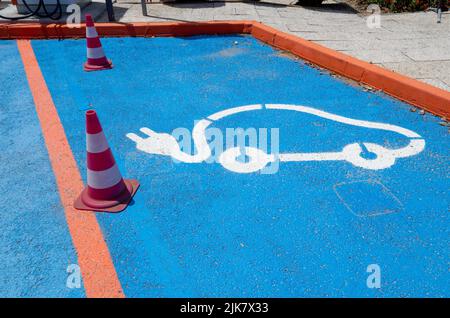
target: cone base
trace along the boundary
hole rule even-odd
[[[96,65],[88,64],[88,62],[85,62],[84,65],[84,70],[87,71],[97,71],[101,70],[112,69],[113,67],[112,61],[110,60],[108,60],[108,64],[100,65]]]
[[[87,189],[86,187],[75,201],[74,204],[75,209],[82,210],[86,210],[102,212],[118,212],[122,211],[126,208],[139,187],[139,182],[136,180],[124,179],[125,184],[128,190],[129,191],[124,191],[115,198],[111,200],[99,200],[91,198],[87,194]]]

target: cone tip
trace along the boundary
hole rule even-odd
[[[94,26],[94,21],[93,23],[92,15],[90,14],[86,14],[85,17],[86,26],[88,26],[90,27]]]
[[[90,134],[94,134],[98,133],[102,131],[102,128],[95,110],[91,109],[86,111],[85,116],[86,114],[86,132]]]
[[[86,116],[89,116],[96,115],[96,111],[92,109],[90,109],[86,111]]]

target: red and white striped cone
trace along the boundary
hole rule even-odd
[[[89,210],[111,212],[118,212],[124,210],[136,192],[140,183],[136,180],[123,179],[107,142],[96,113],[93,109],[86,112],[87,160],[87,186],[80,195],[74,202],[74,208],[81,210]]]
[[[113,67],[111,61],[107,59],[104,52],[97,32],[91,15],[87,13],[85,17],[86,23],[86,30],[87,52],[87,60],[84,65],[84,71],[94,71],[99,70],[110,69]]]

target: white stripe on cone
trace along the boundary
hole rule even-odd
[[[89,38],[94,38],[98,37],[98,34],[95,27],[86,27],[86,37]]]
[[[101,132],[100,132],[96,134],[86,134],[86,146],[87,152],[92,153],[100,153],[108,149],[110,147],[109,146],[102,130]]]
[[[114,186],[119,183],[122,178],[116,163],[111,168],[101,171],[94,171],[87,168],[87,182],[89,187],[96,189],[105,189]]]
[[[99,47],[95,48],[87,48],[87,58],[96,59],[100,58],[105,57],[105,55],[102,47]]]

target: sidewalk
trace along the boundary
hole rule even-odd
[[[270,3],[254,2],[241,2],[151,3],[147,4],[148,16],[143,16],[139,0],[130,1],[120,0],[114,4],[116,20],[121,22],[156,21],[196,21],[219,20],[256,20],[281,30],[318,43],[322,45],[409,76],[446,90],[450,91],[450,13],[444,12],[441,24],[436,23],[437,19],[435,12],[424,12],[381,15],[381,28],[369,28],[366,23],[367,16],[360,15],[348,5],[341,2],[327,1],[320,7],[314,8],[289,5],[293,0],[275,0]],[[87,7],[84,11],[97,10],[96,21],[108,21],[103,1]]]

